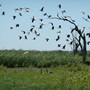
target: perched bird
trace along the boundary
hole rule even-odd
[[[32,21],[32,23],[37,19],[33,16]]]
[[[19,39],[22,39],[22,36],[19,36]]]
[[[58,5],[59,9],[61,9],[61,5],[60,4]]]
[[[0,6],[2,6],[1,3]]]
[[[5,15],[5,11],[4,12],[3,10],[2,15]]]
[[[19,24],[16,24],[16,27],[19,27]]]
[[[17,19],[16,18],[16,16],[13,16],[13,20]]]
[[[23,31],[22,30],[23,34],[27,33],[24,31]]]
[[[43,12],[44,8],[45,7],[43,7],[39,10]]]
[[[60,38],[59,34],[56,39],[57,42]]]

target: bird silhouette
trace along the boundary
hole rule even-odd
[[[13,27],[10,27],[10,29],[13,29]]]
[[[26,7],[25,6],[25,11],[28,12],[29,12],[30,8]]]
[[[19,36],[20,41],[22,38],[22,36]]]
[[[61,33],[61,31],[56,32],[59,33]]]
[[[0,6],[2,6],[1,3]]]
[[[88,15],[87,16],[89,20],[90,18],[90,16]]]
[[[32,32],[34,28],[32,28],[31,27],[30,32]]]
[[[85,15],[85,12],[81,11],[82,14]]]
[[[57,42],[60,38],[59,34],[56,39]]]
[[[17,19],[16,18],[16,16],[13,16],[13,20]]]
[[[39,34],[35,34],[38,36],[40,36],[40,33],[37,33]]]
[[[67,12],[64,10],[60,12],[63,14]]]
[[[19,13],[20,16],[22,16],[22,13]]]
[[[36,40],[35,36],[33,39],[34,40]]]
[[[46,40],[47,43],[49,40],[49,38],[44,39]]]
[[[23,34],[27,33],[24,31],[23,31],[22,30]]]
[[[48,15],[46,14],[48,13],[44,13],[44,16]]]
[[[37,19],[33,16],[32,21],[32,23]]]
[[[39,29],[42,29],[43,25],[46,25],[43,23],[41,23],[39,27]]]
[[[4,12],[3,10],[2,15],[5,15],[5,11]]]
[[[61,28],[61,25],[59,25],[58,28]]]
[[[45,7],[43,7],[39,10],[43,12],[44,8]]]
[[[25,34],[25,39],[27,39],[27,36]]]
[[[66,45],[65,45],[61,48],[64,49],[65,49]]]
[[[44,19],[40,19],[41,23],[43,20]]]
[[[54,30],[54,26],[53,27],[52,25],[51,30]]]
[[[88,41],[87,43],[89,46],[90,42],[90,41]]]
[[[58,5],[59,9],[61,9],[61,4]]]
[[[19,24],[16,24],[16,27],[19,27]]]
[[[58,44],[58,47],[62,46],[60,45],[62,44]]]
[[[68,38],[71,36],[68,34],[67,37]]]
[[[90,33],[85,34],[90,38]]]
[[[87,19],[83,17],[82,17],[85,21],[89,22],[88,19]]]
[[[53,17],[51,15],[47,15],[49,19],[50,18]]]

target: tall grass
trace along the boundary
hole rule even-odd
[[[77,55],[73,55],[72,52],[66,51],[28,51],[28,53],[26,54],[23,53],[26,51],[22,50],[17,50],[19,51],[13,50],[1,50],[0,53],[0,65],[3,65],[9,67],[27,67],[31,66],[36,67],[51,67],[51,66],[55,67],[59,65],[71,64],[75,64],[82,59],[81,58],[81,57]]]

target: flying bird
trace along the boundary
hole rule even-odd
[[[57,42],[60,38],[59,34],[56,39]]]
[[[16,16],[13,16],[13,20],[17,19],[16,18]]]
[[[65,49],[66,45],[65,45],[61,48],[64,49]]]
[[[59,25],[58,28],[61,28],[61,25]]]
[[[85,15],[85,12],[81,11],[82,14]]]
[[[22,30],[23,34],[27,33],[24,31],[23,31]]]
[[[67,37],[68,38],[71,36],[68,34]]]
[[[88,15],[87,16],[89,20],[90,18],[90,16]]]
[[[82,17],[85,21],[89,22],[86,18]]]
[[[19,13],[20,16],[22,16],[22,13]]]
[[[58,5],[59,9],[61,9],[61,4]]]
[[[32,28],[31,27],[30,32],[32,32],[34,28]]]
[[[13,27],[10,27],[10,29],[13,29]]]
[[[27,39],[27,36],[25,34],[25,39]]]
[[[58,47],[62,46],[60,45],[62,44],[58,44]]]
[[[48,15],[46,14],[48,13],[44,13],[44,16]]]
[[[47,43],[49,40],[49,38],[44,39],[46,40]]]
[[[22,36],[19,36],[20,41],[22,38]]]
[[[2,15],[5,15],[5,11],[4,12],[3,10]]]
[[[19,27],[19,24],[16,24],[16,27]]]
[[[32,23],[37,19],[33,16],[32,21]]]
[[[43,12],[44,8],[45,7],[43,7],[39,10]]]

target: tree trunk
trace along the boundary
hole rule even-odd
[[[86,63],[86,57],[87,53],[86,42],[86,38],[84,33],[83,39],[83,43],[82,54],[82,62],[85,63]]]

